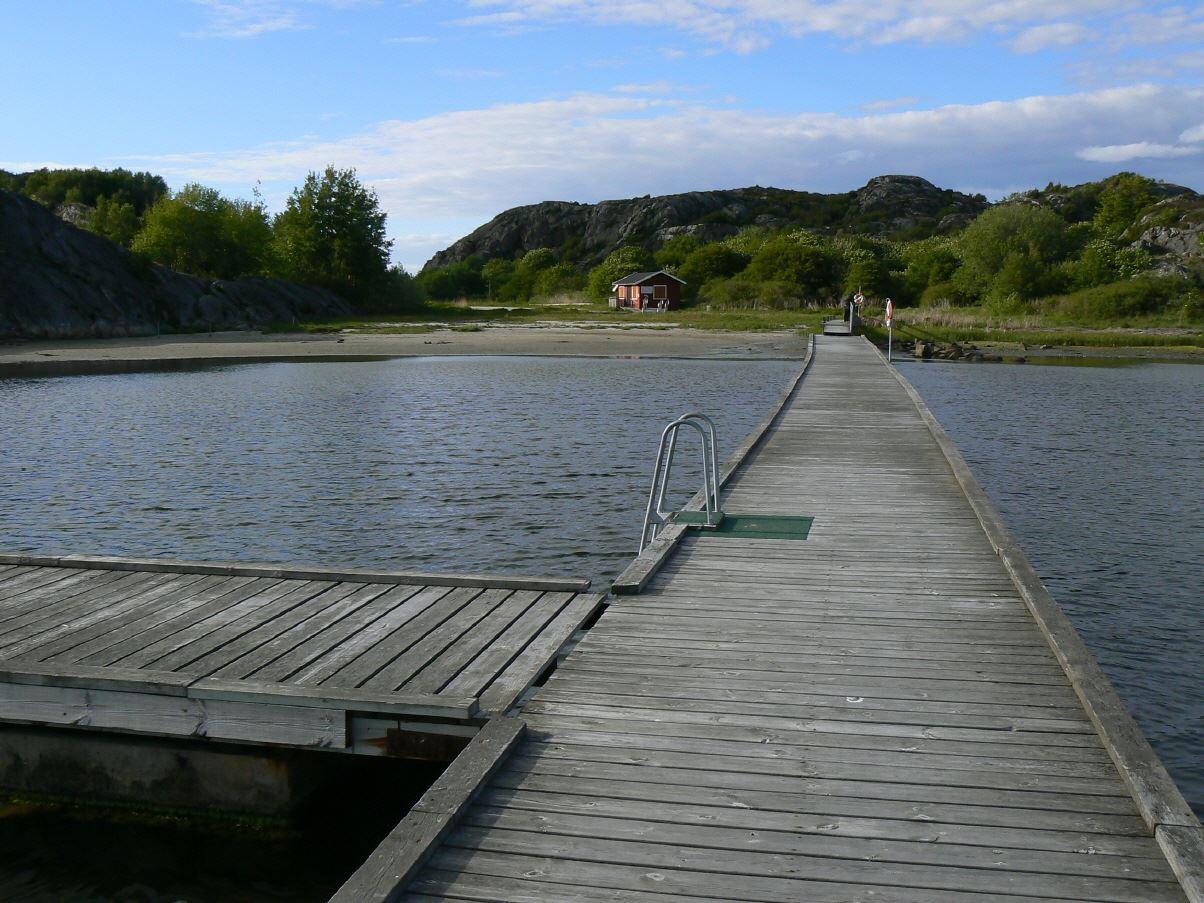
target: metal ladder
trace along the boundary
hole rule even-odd
[[[664,510],[666,494],[677,444],[677,433],[683,427],[688,426],[698,431],[702,441],[703,479],[703,491],[706,516],[704,527],[715,528],[723,518],[719,505],[717,447],[715,423],[707,416],[696,411],[679,416],[663,430],[658,448],[655,471],[642,529],[639,549],[640,553],[654,540],[660,529],[670,521],[674,512]]]

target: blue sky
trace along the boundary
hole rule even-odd
[[[0,167],[18,171],[44,165],[122,166],[162,173],[174,189],[195,180],[247,198],[257,184],[274,210],[311,168],[354,166],[388,211],[395,259],[410,268],[506,207],[552,199],[581,201],[757,184],[821,191],[847,191],[882,173],[915,173],[943,186],[998,196],[1051,181],[1080,182],[1127,168],[1204,190],[1204,5],[1108,0],[302,0],[5,0],[0,6],[0,79],[6,87],[0,119]]]

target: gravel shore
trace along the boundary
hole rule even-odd
[[[91,340],[33,341],[0,341],[0,376],[71,373],[112,372],[179,367],[208,362],[237,363],[276,360],[348,360],[439,355],[544,355],[598,357],[651,357],[728,359],[800,358],[806,346],[806,337],[794,331],[745,333],[705,331],[681,328],[647,329],[550,326],[546,327],[491,327],[477,331],[442,330],[407,334],[306,334],[237,332]]]

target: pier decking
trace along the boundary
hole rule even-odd
[[[1175,901],[1200,899],[1200,827],[1065,619],[1047,595],[940,429],[867,342],[818,338],[813,362],[775,425],[727,484],[724,507],[729,513],[812,516],[806,540],[687,534],[640,594],[615,597],[597,623],[520,713],[527,730],[512,729],[476,778],[459,773],[460,805],[435,792],[341,892],[337,900],[689,901]]]
[[[535,681],[574,632],[601,605],[602,594],[585,592],[589,581],[434,575],[88,557],[53,558],[0,554],[0,721],[374,753],[386,751],[392,732],[406,730],[470,737],[488,715],[506,710]]]

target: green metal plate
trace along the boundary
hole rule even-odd
[[[719,536],[751,538],[807,540],[814,518],[803,516],[768,515],[742,515],[725,513],[718,527],[707,529],[708,533]],[[683,511],[674,514],[673,520],[691,527],[704,527],[706,522],[705,512],[697,511]]]

